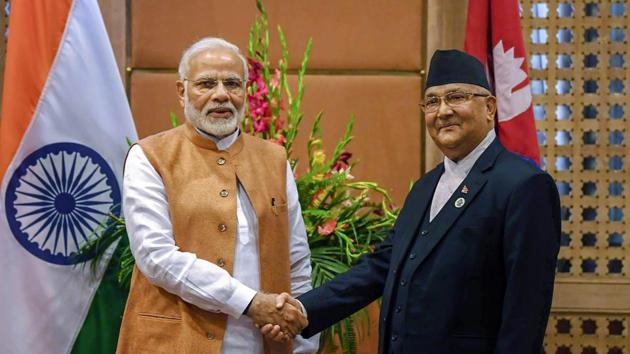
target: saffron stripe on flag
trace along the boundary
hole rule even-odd
[[[68,16],[73,0],[56,0],[54,1],[11,1],[10,28],[10,34],[7,44],[7,53],[5,65],[2,105],[2,115],[0,122],[0,182],[2,182],[4,174],[14,155],[33,116],[41,94],[59,47],[59,44],[65,29]]]

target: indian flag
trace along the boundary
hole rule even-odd
[[[120,214],[122,168],[127,149],[126,138],[137,140],[134,126],[120,76],[96,0],[30,0],[11,2],[11,8],[0,125],[0,264],[2,285],[0,289],[0,353],[69,353],[83,323],[109,258],[107,255],[95,275],[83,263],[90,257],[76,257],[77,251],[109,213]]]

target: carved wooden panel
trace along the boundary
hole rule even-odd
[[[546,340],[544,351],[547,354],[620,354],[628,352],[628,316],[602,315],[595,315],[555,314],[550,317],[546,335]]]
[[[628,75],[630,55],[628,45],[629,5],[627,1],[593,0],[560,1],[556,0],[522,0],[522,27],[527,46],[536,121],[544,168],[556,179],[562,202],[562,235],[552,316],[549,321],[545,346],[546,353],[568,354],[573,353],[630,353],[630,344],[627,329],[630,304],[628,272],[630,267],[627,242],[628,232],[625,216],[629,215],[628,163],[627,150],[629,121],[627,117],[629,84]],[[607,297],[616,299],[614,306],[606,301]]]

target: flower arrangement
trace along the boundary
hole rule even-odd
[[[373,182],[356,181],[351,173],[355,163],[351,162],[352,155],[347,148],[352,139],[353,119],[348,122],[344,135],[328,157],[324,151],[320,123],[322,116],[321,111],[315,118],[307,145],[308,164],[304,173],[296,176],[296,182],[311,253],[313,287],[317,287],[349,269],[361,255],[373,251],[375,245],[382,241],[393,224],[397,214],[386,191]],[[269,33],[267,15],[261,1],[257,0],[259,15],[250,29],[248,50],[249,76],[246,115],[241,128],[247,133],[269,140],[286,148],[290,163],[295,173],[299,161],[292,154],[292,149],[303,115],[300,108],[304,92],[304,78],[312,43],[309,38],[297,77],[297,93],[291,90],[287,81],[288,55],[287,44],[282,28],[278,25],[278,34],[282,52],[281,58],[274,69],[269,62]],[[116,241],[123,240],[119,246],[120,255],[114,258],[119,267],[118,281],[128,288],[135,261],[129,249],[124,220],[112,216],[100,236],[85,246],[82,252],[92,252],[98,254],[92,264],[94,268],[100,256]],[[324,331],[322,338],[322,350],[336,350],[339,344],[344,353],[357,353],[357,333],[364,333],[369,324],[368,313],[364,310]],[[171,121],[174,127],[179,124],[176,116],[171,113]]]
[[[354,163],[350,162],[352,155],[346,148],[352,139],[353,119],[348,124],[344,135],[337,145],[329,159],[324,152],[320,124],[322,117],[321,111],[316,117],[307,143],[308,161],[306,172],[295,177],[311,252],[313,287],[317,287],[350,268],[361,255],[372,251],[375,245],[382,241],[393,224],[397,214],[386,191],[373,182],[355,181],[351,173]],[[278,33],[282,55],[274,71],[269,61],[269,32],[266,12],[260,0],[257,4],[260,13],[250,30],[248,54],[250,66],[248,96],[248,113],[244,123],[244,131],[285,146],[294,172],[299,161],[292,156],[293,143],[303,116],[300,107],[304,92],[304,77],[312,44],[310,38],[307,43],[301,66],[297,74],[297,95],[290,90],[287,80],[288,52],[283,29],[278,25]],[[338,342],[344,353],[356,353],[357,343],[355,320],[359,318],[370,319],[365,311],[342,321],[322,334],[322,347],[333,350]],[[363,320],[358,323],[364,325],[368,322]]]

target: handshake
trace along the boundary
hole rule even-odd
[[[305,314],[303,313],[301,304],[287,293],[275,294],[267,294],[258,292],[254,297],[247,311],[246,315],[251,318],[256,326],[266,338],[281,342],[287,341],[300,333],[308,324]]]

